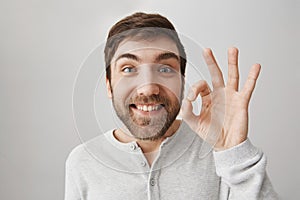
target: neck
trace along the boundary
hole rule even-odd
[[[166,138],[171,136],[176,132],[180,125],[181,121],[179,120],[175,120],[167,131],[164,135],[164,136],[158,139],[154,140],[140,140],[128,135],[122,131],[123,130],[118,129],[114,131],[114,135],[117,140],[124,143],[128,143],[134,141],[136,141],[139,146],[142,150],[144,154],[146,154],[155,153],[159,148],[161,144]]]

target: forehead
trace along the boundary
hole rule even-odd
[[[112,60],[113,60],[123,54],[128,53],[137,53],[141,54],[146,53],[149,57],[149,54],[153,54],[153,56],[162,52],[171,52],[177,54],[175,55],[179,55],[179,52],[175,42],[167,37],[163,36],[158,36],[160,37],[156,37],[147,39],[139,39],[129,38],[122,41],[119,45]]]

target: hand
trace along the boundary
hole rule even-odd
[[[206,62],[212,79],[213,92],[209,87],[206,81],[201,80],[194,84],[190,89],[187,96],[183,101],[181,113],[183,119],[195,132],[207,142],[214,146],[214,150],[224,150],[240,144],[247,139],[248,129],[248,108],[251,96],[255,86],[261,67],[259,64],[254,64],[251,68],[246,82],[243,88],[239,91],[238,51],[237,48],[228,48],[228,78],[227,85],[224,84],[223,75],[210,49],[205,49],[203,55]],[[192,102],[195,101],[198,95],[200,95],[202,100],[202,107],[199,115],[195,115],[192,111],[193,109]]]

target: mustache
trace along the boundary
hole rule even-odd
[[[141,95],[129,98],[129,104],[162,104],[166,106],[170,104],[170,100],[164,96],[160,95],[158,95],[154,94],[149,96]]]

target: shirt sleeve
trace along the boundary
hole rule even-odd
[[[242,143],[236,146],[226,150],[213,153],[215,161],[216,167],[216,171],[217,175],[221,177],[220,194],[220,200],[241,200],[245,199],[250,200],[274,200],[279,199],[278,196],[274,190],[266,172],[266,156],[257,148],[253,146],[249,139],[247,139]]]
[[[78,187],[74,179],[72,171],[72,167],[70,166],[70,162],[67,158],[65,170],[65,195],[64,200],[79,200],[81,199],[81,195],[80,195]]]

